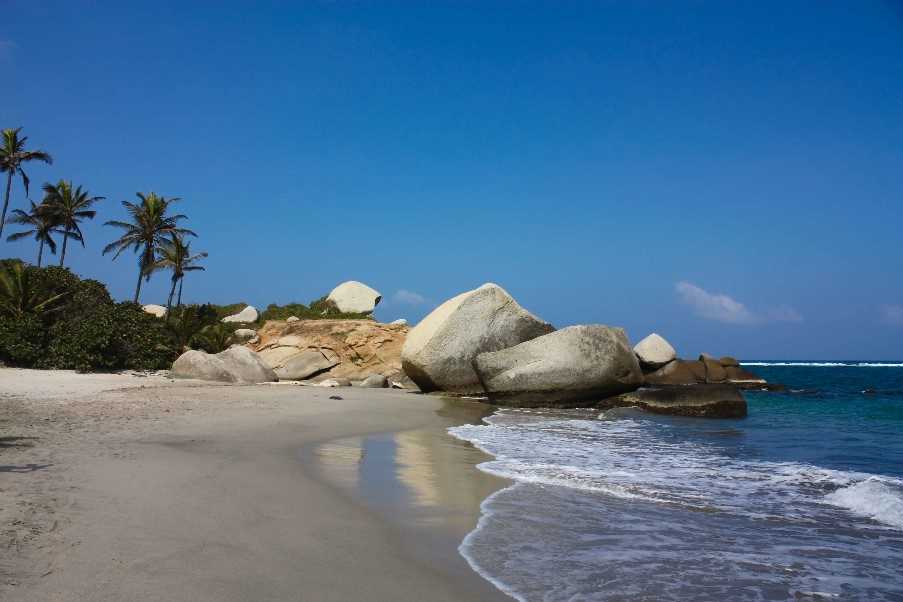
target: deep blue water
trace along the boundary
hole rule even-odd
[[[478,572],[518,599],[530,600],[903,600],[903,363],[882,367],[855,362],[838,365],[747,365],[770,381],[787,384],[788,392],[748,392],[749,417],[738,420],[710,420],[654,416],[629,408],[602,413],[502,410],[482,424],[457,427],[450,432],[496,456],[480,468],[513,480],[515,484],[484,501],[481,523],[460,549]]]

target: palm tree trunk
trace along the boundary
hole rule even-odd
[[[13,175],[13,171],[11,168],[8,175],[3,207],[2,214],[0,217],[0,239],[2,239],[2,234],[5,223],[5,219],[7,212],[8,206],[11,190]]]
[[[39,250],[37,262],[37,267],[41,268],[42,261],[42,257],[44,245],[44,243],[43,238],[40,242],[39,246]]]
[[[167,320],[171,312],[172,302],[175,292],[177,279],[172,277],[172,284],[170,292],[168,297],[167,304]]]
[[[177,303],[177,307],[181,307],[182,303],[181,301],[182,293],[182,282],[185,276],[181,276],[179,280],[178,297]]]
[[[63,268],[66,252],[67,244],[69,236],[69,229],[67,228],[64,232],[62,249],[61,254],[59,266]]]
[[[134,303],[138,303],[140,294],[141,287],[141,283],[144,273],[143,267],[139,267],[139,276],[136,287],[134,299]]]

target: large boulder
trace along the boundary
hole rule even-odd
[[[143,311],[144,311],[158,318],[164,318],[167,313],[166,307],[160,305],[153,304],[149,304],[142,306]]]
[[[446,301],[436,308],[411,330],[402,349],[401,358],[404,371],[423,391],[440,390],[463,393],[482,392],[483,388],[472,364],[477,354],[505,349],[554,331],[553,327],[525,310],[503,289],[496,284],[488,283],[476,289],[466,292]]]
[[[327,297],[326,301],[342,313],[372,313],[382,297],[379,292],[364,284],[356,281],[347,281],[334,288]]]
[[[374,374],[369,376],[359,383],[359,387],[370,388],[385,388],[389,386],[388,379],[384,376],[380,374]]]
[[[408,326],[384,324],[369,319],[355,320],[325,319],[321,320],[267,321],[258,331],[259,340],[250,347],[259,352],[264,362],[276,371],[280,378],[286,380],[318,379],[333,377],[341,377],[359,381],[374,373],[379,373],[391,378],[401,372],[401,352],[408,330]]]
[[[245,347],[234,346],[229,349],[217,354],[210,354],[197,350],[190,350],[182,354],[174,363],[171,370],[171,374],[177,377],[238,383],[256,383],[277,381],[277,376],[261,359],[256,353]]]
[[[642,372],[623,329],[599,325],[585,325],[568,327],[503,350],[478,354],[474,362],[474,367],[490,400],[503,405],[532,406],[577,406],[595,402],[602,398],[635,389],[643,383]]]
[[[224,317],[221,322],[232,323],[249,323],[256,322],[259,316],[257,309],[254,307],[249,305],[239,312],[239,313]]]
[[[257,353],[243,346],[236,345],[216,355],[221,358],[227,368],[236,378],[236,382],[255,383],[278,381],[278,377],[273,370],[266,365]]]
[[[338,364],[338,357],[332,352],[328,356],[318,349],[311,349],[294,354],[288,357],[275,368],[275,372],[280,380],[303,380],[329,369]]]
[[[677,355],[675,349],[662,337],[656,333],[652,333],[637,344],[633,349],[643,367],[648,367],[654,369],[661,367],[676,359]]]
[[[236,378],[226,367],[222,359],[216,355],[197,350],[189,350],[178,357],[173,364],[170,373],[174,377],[226,382],[236,382]]]
[[[601,408],[636,406],[653,413],[697,417],[728,418],[739,418],[747,415],[747,404],[741,392],[735,386],[714,384],[697,384],[686,386],[669,386],[644,388],[607,399],[597,405]]]

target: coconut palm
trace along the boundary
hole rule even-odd
[[[141,203],[122,202],[130,217],[130,221],[109,221],[104,224],[124,230],[121,237],[104,247],[103,254],[115,251],[114,260],[125,250],[129,248],[138,254],[139,274],[134,299],[137,304],[140,294],[142,279],[149,280],[158,250],[166,243],[173,234],[184,236],[196,236],[195,232],[177,225],[181,220],[188,219],[184,214],[167,215],[170,205],[181,199],[175,198],[166,198],[151,192],[146,194],[136,193]]]
[[[205,271],[204,267],[196,264],[201,259],[205,258],[209,255],[204,251],[192,256],[189,242],[185,242],[184,237],[174,232],[169,240],[160,245],[157,252],[158,256],[151,271],[166,269],[171,270],[171,288],[167,302],[167,316],[170,312],[177,283],[179,288],[177,305],[181,307],[182,281],[187,271]]]
[[[48,164],[52,163],[52,158],[48,153],[39,150],[31,151],[25,149],[27,137],[18,137],[22,127],[14,129],[3,129],[2,134],[2,141],[0,141],[0,173],[5,172],[7,176],[7,180],[2,213],[0,217],[0,238],[2,238],[11,191],[13,178],[16,174],[20,175],[27,197],[29,192],[29,180],[23,168],[23,164],[33,161],[41,161]]]
[[[53,211],[45,204],[38,205],[31,201],[31,209],[28,213],[20,209],[15,209],[8,223],[30,226],[30,229],[14,233],[7,237],[8,242],[30,237],[39,243],[39,248],[37,260],[37,266],[41,268],[43,252],[45,245],[50,249],[51,253],[56,254],[56,242],[51,235],[57,232],[58,221]]]
[[[56,185],[48,183],[43,186],[45,194],[44,202],[55,216],[58,223],[58,228],[57,232],[63,235],[63,240],[59,265],[63,267],[65,259],[68,239],[75,239],[85,246],[84,237],[79,225],[83,219],[93,219],[96,215],[96,211],[89,209],[94,203],[104,199],[104,197],[89,195],[88,191],[79,186],[73,189],[71,181],[60,180]]]

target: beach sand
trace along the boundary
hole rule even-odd
[[[509,600],[475,573],[457,552],[458,543],[477,523],[480,501],[505,483],[474,469],[485,455],[444,433],[447,426],[480,419],[487,407],[399,391],[352,388],[331,389],[282,385],[230,386],[137,375],[81,375],[69,372],[0,369],[0,515],[3,549],[0,553],[0,599],[13,601],[98,600]]]

